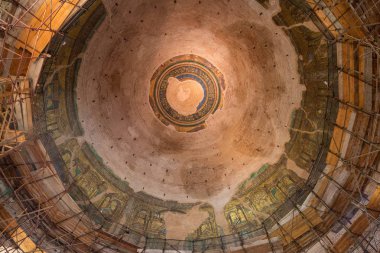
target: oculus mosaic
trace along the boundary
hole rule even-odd
[[[192,132],[200,130],[206,127],[206,121],[208,117],[222,107],[224,83],[224,79],[222,74],[218,69],[205,59],[199,56],[189,54],[175,57],[160,66],[155,72],[151,80],[151,84],[149,101],[156,116],[166,125],[173,125],[177,131],[184,132]],[[202,93],[197,101],[189,101],[195,104],[196,110],[186,115],[178,110],[186,106],[186,102],[198,95],[195,86],[184,85],[188,80],[192,80],[198,84]],[[178,85],[174,90],[176,98],[170,98],[170,81],[172,78]],[[178,108],[174,108],[170,100],[171,99],[178,101]]]

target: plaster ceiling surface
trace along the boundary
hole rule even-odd
[[[143,191],[158,198],[183,202],[205,201],[221,212],[243,181],[266,164],[275,164],[284,153],[284,145],[290,139],[289,128],[292,112],[300,106],[304,86],[299,82],[298,57],[290,40],[281,27],[274,24],[272,18],[280,9],[274,0],[266,10],[258,2],[249,0],[191,1],[120,1],[115,8],[114,2],[106,0],[105,4],[108,14],[87,45],[77,79],[77,102],[79,118],[84,132],[82,140],[90,144],[108,167],[120,178],[127,181],[135,192]],[[150,82],[157,68],[172,58],[190,54],[202,57],[215,66],[223,75],[225,83],[222,95],[224,105],[207,118],[204,129],[194,132],[178,132],[173,126],[164,124],[158,119],[149,103]]]
[[[2,206],[2,215],[12,221],[3,229],[20,248],[13,227],[27,236],[28,248],[48,248],[52,246],[82,252],[103,251],[170,250],[199,252],[278,251],[349,251],[354,244],[350,230],[363,237],[374,232],[366,228],[370,221],[365,209],[376,217],[379,195],[375,174],[370,169],[367,175],[355,173],[362,168],[370,168],[378,162],[377,151],[371,152],[377,137],[375,89],[366,79],[377,67],[375,53],[354,40],[339,39],[320,14],[334,14],[335,6],[320,10],[305,0],[139,0],[131,1],[109,0],[88,0],[65,21],[38,58],[40,68],[33,66],[37,80],[28,76],[13,87],[34,85],[33,100],[16,91],[27,115],[14,114],[34,128],[30,144],[17,146],[4,161],[7,167],[0,182],[1,190],[9,203]],[[342,65],[353,66],[364,78],[351,76]],[[3,79],[5,91],[12,90],[12,79]],[[11,130],[21,123],[5,119]],[[357,188],[361,198],[348,194]],[[13,63],[8,66],[11,74],[16,69]],[[342,216],[347,217],[347,225],[340,222]],[[335,23],[343,24],[340,16]]]
[[[322,24],[313,16],[305,2],[246,0],[173,0],[135,0],[131,1],[91,0],[84,5],[84,10],[73,16],[50,42],[38,82],[38,91],[33,107],[33,122],[35,131],[41,136],[41,141],[72,201],[72,205],[84,212],[91,222],[102,227],[106,233],[116,234],[127,229],[136,244],[143,238],[184,240],[188,242],[220,237],[236,238],[236,233],[244,233],[245,238],[252,238],[263,232],[263,225],[269,228],[291,211],[290,195],[301,203],[305,198],[304,188],[316,183],[319,172],[326,160],[326,154],[321,147],[328,144],[330,127],[325,125],[326,115],[335,118],[334,105],[329,105],[328,100],[331,90],[329,85],[334,59],[329,58],[334,49],[326,40]]]
[[[346,225],[338,222],[342,216],[348,217],[350,231],[365,235],[362,217],[368,217],[358,209],[374,212],[379,192],[373,184],[360,185],[360,202],[349,194],[353,181],[363,181],[351,169],[362,168],[362,151],[369,154],[376,137],[377,125],[372,123],[370,109],[374,88],[368,83],[355,78],[355,92],[351,93],[351,79],[343,80],[338,74],[339,66],[353,47],[350,43],[332,40],[334,36],[304,0],[287,1],[247,0],[88,0],[78,12],[71,16],[53,37],[41,57],[41,70],[33,97],[31,121],[37,141],[11,156],[17,170],[9,170],[7,184],[11,186],[22,210],[29,210],[37,200],[44,216],[37,233],[49,231],[48,237],[65,238],[68,234],[74,238],[68,242],[89,253],[85,245],[98,250],[112,250],[140,248],[165,251],[168,247],[202,252],[219,248],[224,252],[242,247],[242,251],[263,250],[292,252],[307,249],[318,240],[320,245],[310,251],[319,251],[327,237],[333,248],[349,248],[352,243]],[[374,54],[347,59],[349,64],[358,68],[365,66],[363,74],[371,74]],[[341,161],[349,161],[354,157],[359,161],[346,168]],[[376,157],[371,155],[364,166],[377,162]],[[57,198],[54,209],[43,209]],[[347,104],[339,98],[349,96]],[[372,142],[366,139],[367,133],[372,136]]]

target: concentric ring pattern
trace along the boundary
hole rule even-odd
[[[181,55],[173,58],[161,65],[155,72],[151,80],[150,99],[151,106],[157,117],[166,125],[172,124],[178,132],[189,132],[201,130],[205,127],[205,123],[210,114],[213,114],[218,109],[222,107],[222,95],[224,84],[224,78],[219,70],[204,58],[194,55]],[[201,85],[204,94],[202,99],[199,104],[195,113],[188,115],[184,115],[176,111],[169,103],[167,97],[167,91],[169,82],[169,78],[175,78],[180,81],[191,80],[195,81]]]

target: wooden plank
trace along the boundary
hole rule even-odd
[[[31,52],[32,52],[33,56],[37,55],[42,52],[49,42],[54,35],[53,31],[57,31],[62,26],[65,21],[76,9],[75,4],[78,4],[80,0],[71,0],[71,4],[63,1],[57,0],[52,0],[48,1],[45,1],[37,11],[34,15],[38,18],[32,18],[30,22],[26,25],[32,29],[26,28],[20,33],[19,40],[15,44],[15,48],[25,48]]]
[[[359,101],[358,105],[360,108],[364,108],[365,102],[365,83],[362,81],[360,80],[364,80],[364,76],[365,56],[364,57],[365,52],[364,48],[360,46],[358,51],[359,55],[358,62],[359,60],[358,66],[359,64],[359,70],[358,68],[359,76],[359,82],[358,93]]]
[[[334,246],[335,251],[340,253],[347,252],[348,248],[356,241],[352,237],[351,232],[353,235],[362,235],[368,227],[371,222],[368,217],[364,212],[359,218],[354,221],[350,228],[351,234],[347,231],[337,242]],[[369,214],[376,218],[380,217],[380,188],[379,186],[371,197],[369,202],[367,206]]]
[[[310,223],[315,227],[320,224],[322,220],[319,214],[312,208],[307,208],[302,211],[303,214],[308,221],[305,220],[300,214],[296,213],[294,217],[293,217],[279,228],[270,233],[272,237],[279,237],[283,239],[283,244],[284,246],[290,243],[295,239],[300,237],[312,229],[309,227]]]

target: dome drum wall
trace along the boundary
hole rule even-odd
[[[243,89],[234,89],[234,82],[219,60],[209,60],[223,73],[225,85],[222,89],[223,106],[207,119],[208,126],[200,131],[182,133],[167,127],[155,116],[150,106],[153,100],[150,88],[150,79],[159,66],[168,59],[181,55],[180,50],[169,57],[159,56],[146,75],[141,90],[138,85],[129,87],[128,97],[116,86],[126,79],[118,72],[104,72],[96,70],[100,76],[95,76],[86,66],[97,59],[108,67],[109,63],[105,57],[108,53],[114,58],[119,52],[106,51],[102,54],[93,54],[93,42],[104,30],[107,23],[98,24],[92,21],[90,17],[72,28],[73,37],[88,35],[86,47],[76,47],[74,43],[71,51],[60,46],[56,59],[56,66],[65,65],[71,66],[51,79],[54,68],[41,83],[45,83],[44,94],[46,114],[47,145],[51,145],[49,152],[56,154],[54,161],[67,168],[79,187],[71,192],[74,199],[89,198],[98,211],[118,223],[124,224],[139,233],[155,238],[171,238],[174,230],[167,217],[175,220],[177,214],[188,214],[195,227],[179,233],[182,239],[194,240],[208,238],[240,231],[248,232],[260,228],[262,222],[283,204],[287,197],[297,192],[301,196],[305,195],[296,187],[306,181],[311,171],[314,183],[318,175],[317,170],[324,166],[325,152],[318,153],[320,144],[329,142],[329,128],[325,128],[323,119],[327,112],[333,120],[336,104],[327,102],[332,91],[324,84],[324,79],[332,84],[338,80],[329,80],[328,60],[331,49],[324,39],[323,35],[305,15],[302,20],[292,12],[294,6],[281,2],[282,11],[275,15],[274,20],[278,26],[292,26],[285,34],[290,37],[297,54],[281,52],[282,57],[296,65],[294,76],[289,76],[302,102],[290,99],[289,104],[284,107],[289,114],[283,113],[284,121],[278,122],[290,138],[282,143],[269,143],[268,150],[260,150],[260,146],[251,146],[249,138],[234,139],[223,135],[218,138],[233,139],[230,144],[241,147],[246,145],[247,149],[238,151],[246,156],[228,156],[230,169],[219,166],[197,168],[199,164],[183,169],[179,177],[170,175],[177,172],[164,168],[159,176],[155,175],[160,164],[154,164],[162,158],[165,165],[173,161],[175,169],[181,161],[164,159],[164,155],[143,146],[149,152],[149,156],[139,157],[144,154],[142,150],[132,150],[141,144],[140,139],[143,128],[135,129],[130,115],[119,114],[118,107],[127,106],[130,112],[143,112],[138,117],[149,117],[153,120],[144,124],[151,124],[167,136],[177,134],[184,142],[167,143],[182,152],[192,146],[184,144],[198,135],[209,133],[218,124],[223,123],[218,118],[229,113],[231,118],[238,117],[227,109],[233,106],[234,94],[238,94],[242,102],[255,98],[249,85],[240,80]],[[254,47],[264,50],[268,47],[277,47],[272,42],[256,40],[245,34],[262,32],[264,36],[267,31],[258,24],[247,24],[237,23],[228,32],[234,36],[242,36],[243,47],[250,43],[249,57],[255,58]],[[102,129],[101,134],[114,131],[106,122],[117,122],[124,124],[122,134],[108,138],[95,132],[91,138],[89,134],[91,127]],[[282,99],[280,94],[287,94],[288,83],[283,87],[268,75],[268,90],[273,89],[278,101]],[[263,73],[267,73],[269,69],[277,74],[279,61],[272,62],[261,59],[256,67]],[[131,147],[125,159],[116,163],[111,154],[121,157],[117,151],[125,138]],[[265,130],[265,116],[258,119],[264,126],[254,127],[250,124],[243,124],[239,130],[245,133]],[[227,179],[231,175],[248,167],[254,169],[237,182]],[[183,181],[181,186],[173,190],[181,189],[179,198],[174,199],[169,187],[179,179]],[[262,138],[275,137],[275,129],[270,129],[264,134],[253,135],[258,144]],[[118,38],[128,45],[133,39],[133,33]],[[267,113],[281,114],[279,104],[275,104]],[[90,86],[92,82],[117,84],[108,88],[101,86]],[[272,94],[260,100],[261,106],[270,105],[264,99],[273,99]],[[140,92],[135,99],[146,98],[140,103],[134,103],[133,92]],[[260,157],[260,164],[245,159],[245,157]],[[248,114],[240,117],[253,122],[255,115]],[[225,200],[211,199],[219,194],[227,196]],[[229,193],[222,193],[212,185],[214,180],[216,185]],[[280,29],[271,36],[285,36]],[[138,12],[142,6],[132,6],[133,13]],[[92,118],[88,110],[103,116]],[[165,190],[152,188],[155,184],[163,185]],[[272,12],[258,5],[266,14],[270,16]],[[150,133],[152,139],[160,134],[156,131]],[[270,157],[274,152],[278,155],[263,161],[262,157]],[[58,119],[51,115],[53,111],[62,117]],[[104,89],[98,94],[90,93],[98,89]],[[314,164],[320,166],[314,171],[310,170]],[[306,88],[299,84],[298,69],[301,75],[300,81]],[[89,217],[97,220],[96,215],[89,213]],[[294,21],[305,25],[293,26]],[[271,93],[264,88],[258,92]],[[253,96],[248,100],[244,92]],[[112,232],[112,225],[104,228]],[[216,153],[215,160],[223,159]],[[161,151],[168,147],[160,144]],[[287,213],[283,210],[279,218]],[[94,87],[89,91],[83,88]],[[157,3],[158,8],[165,8]],[[106,113],[113,110],[112,115]]]

